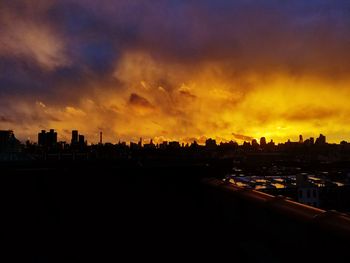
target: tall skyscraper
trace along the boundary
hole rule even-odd
[[[39,133],[38,134],[38,145],[41,146],[45,146],[46,144],[46,132],[47,131],[43,130]]]
[[[323,145],[326,144],[326,137],[322,134],[320,134],[320,135],[316,140],[315,144],[319,145]]]
[[[253,144],[251,145],[255,148],[258,148],[259,146],[259,145],[256,139],[253,139],[251,143]]]
[[[138,144],[139,147],[142,147],[142,138],[140,138]]]
[[[53,147],[57,145],[57,133],[54,129],[50,129],[49,133],[44,130],[41,131],[38,135],[38,144],[39,146],[48,147]]]
[[[266,138],[265,137],[261,137],[260,140],[260,145],[263,149],[265,147],[267,143],[266,142]]]
[[[79,135],[79,145],[81,146],[85,145],[85,139],[84,135]]]
[[[74,145],[78,144],[79,135],[78,130],[73,130],[72,133],[71,144]]]

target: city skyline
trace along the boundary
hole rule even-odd
[[[185,144],[197,143],[201,145],[205,145],[209,141],[210,141],[216,144],[233,142],[239,145],[243,145],[246,143],[261,145],[265,145],[269,143],[278,144],[288,143],[291,142],[296,143],[300,143],[311,142],[311,144],[317,144],[317,140],[322,141],[322,144],[329,143],[327,140],[325,135],[321,133],[317,136],[305,137],[301,134],[297,135],[298,139],[294,140],[289,138],[283,142],[275,141],[274,138],[268,138],[264,136],[257,138],[246,136],[234,134],[232,140],[227,140],[221,141],[214,138],[203,136],[197,139],[192,137],[192,141],[172,140],[173,139],[165,140],[158,140],[154,138],[149,138],[141,137],[135,140],[126,141],[119,138],[115,138],[114,141],[103,141],[103,131],[99,131],[99,141],[97,142],[92,141],[91,144],[114,143],[126,143],[131,144],[136,142],[142,145],[143,143],[148,144],[159,144],[173,142],[177,142]],[[37,133],[37,137],[36,140],[30,140],[20,141],[23,143],[28,142],[32,143],[36,143],[39,145],[44,145],[47,140],[51,142],[61,142],[73,145],[88,144],[88,138],[77,130],[73,129],[71,131],[71,138],[62,138],[58,132],[54,129],[44,129]],[[15,135],[14,131],[10,129],[5,130],[0,130],[2,132],[11,134]],[[347,140],[341,140],[338,144],[343,143],[347,143]],[[338,143],[331,143],[336,144]]]

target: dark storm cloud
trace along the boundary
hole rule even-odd
[[[9,118],[6,116],[0,115],[0,122],[7,123],[14,123],[14,120],[10,118]]]
[[[154,109],[154,106],[145,98],[135,93],[132,93],[129,98],[129,104],[132,106],[134,106],[142,108],[150,109]]]
[[[35,25],[46,22],[51,34],[63,40],[62,49],[56,54],[47,54],[43,51],[42,63],[53,63],[52,58],[56,60],[62,55],[70,62],[53,65],[53,71],[47,72],[38,66],[33,56],[13,55],[9,48],[2,52],[1,59],[3,67],[12,67],[11,73],[0,74],[0,83],[3,90],[10,86],[15,90],[22,89],[29,93],[44,92],[51,93],[50,89],[58,89],[57,84],[62,77],[74,83],[77,79],[90,78],[98,79],[111,74],[120,55],[127,50],[136,49],[144,51],[161,60],[174,60],[183,63],[197,63],[210,60],[226,60],[227,71],[254,70],[258,71],[287,70],[296,73],[307,71],[323,74],[335,74],[348,73],[350,62],[347,50],[350,39],[350,3],[346,1],[278,1],[274,0],[266,1],[208,1],[119,1],[104,0],[100,1],[65,0],[61,1],[37,1],[34,9],[34,1],[6,1],[2,2],[2,11],[11,14],[2,22],[5,26],[10,24],[12,19],[18,19],[24,22],[29,21]],[[10,44],[1,42],[2,47]],[[83,81],[77,86],[85,86]]]
[[[251,141],[254,139],[253,137],[245,135],[233,133],[232,134],[234,138],[234,139],[238,140]]]
[[[94,8],[91,13],[99,22],[91,28],[97,28],[103,24],[108,37],[118,39],[120,48],[136,48],[148,51],[155,57],[197,63],[202,60],[221,59],[229,59],[236,68],[247,68],[272,70],[283,66],[290,70],[323,70],[342,71],[338,63],[347,63],[341,51],[345,51],[344,41],[338,40],[348,39],[349,23],[349,3],[344,1],[283,1],[226,1],[151,1],[136,1],[132,4],[128,4],[124,1],[99,1],[98,5],[88,1]],[[331,65],[319,64],[321,58],[328,58]],[[84,3],[84,8],[89,9],[88,3],[75,0],[75,4]],[[93,19],[89,16],[84,19]]]
[[[180,92],[179,90],[180,94],[186,97],[191,99],[195,99],[197,97],[188,91],[186,90],[180,90]]]

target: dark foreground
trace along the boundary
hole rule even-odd
[[[220,175],[221,171],[198,165],[147,167],[134,163],[123,164],[107,163],[42,163],[34,164],[2,165],[0,180],[1,236],[5,243],[1,257],[11,256],[2,262],[68,262],[81,262],[92,260],[97,262],[159,261],[167,262],[171,260],[188,261],[208,260],[215,262],[225,261],[236,262],[274,262],[319,261],[348,262],[348,252],[349,240],[317,229],[311,225],[294,221],[240,200],[233,200],[220,191],[201,184],[200,179],[205,176]]]

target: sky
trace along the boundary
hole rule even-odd
[[[77,129],[86,136],[89,142],[97,142],[101,130],[106,141],[136,141],[141,137],[157,141],[178,140],[185,142],[196,140],[201,142],[210,137],[223,141],[235,140],[240,141],[264,136],[279,142],[289,139],[297,141],[299,134],[316,137],[322,132],[331,143],[350,139],[350,0],[235,0],[98,0],[0,0],[0,129],[12,129],[19,139],[36,141],[38,131],[53,128],[57,130],[60,140],[70,140],[71,130]]]

